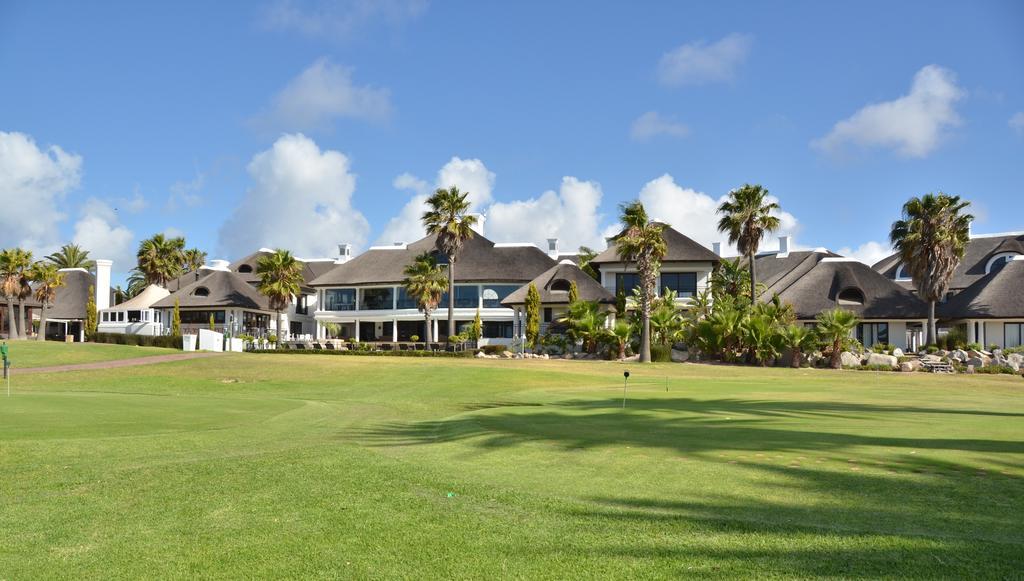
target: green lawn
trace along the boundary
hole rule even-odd
[[[1019,578],[1024,566],[1024,383],[1019,377],[926,375],[677,365],[635,366],[626,409],[622,405],[621,364],[594,362],[440,360],[296,355],[226,356],[118,370],[22,376],[11,399],[0,398],[0,579],[45,578],[343,577],[362,578],[507,578],[812,577]]]
[[[87,363],[178,353],[182,351],[172,349],[123,345],[88,343],[72,343],[44,342],[30,340],[26,341],[8,341],[9,355],[14,368],[30,368]]]

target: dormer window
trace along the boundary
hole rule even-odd
[[[900,281],[908,281],[913,280],[911,276],[905,265],[901,263],[897,267],[895,275],[895,280]]]
[[[208,297],[210,293],[209,289],[205,287],[197,287],[192,294],[199,297]]]
[[[551,283],[550,288],[551,291],[556,291],[569,292],[571,285],[570,281],[563,279],[557,279]]]
[[[251,273],[253,272],[253,268],[251,265],[247,264],[242,264],[238,269],[239,274],[240,273]]]
[[[837,303],[840,305],[864,305],[864,295],[858,288],[847,288],[840,292],[837,297]]]
[[[1006,252],[997,254],[990,259],[986,265],[985,270],[986,274],[999,271],[1017,256],[1019,256],[1019,254],[1011,252]]]

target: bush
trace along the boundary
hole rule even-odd
[[[496,344],[494,345],[486,345],[481,347],[481,349],[485,354],[490,355],[499,355],[505,353],[507,350],[507,346],[502,344]]]
[[[1020,354],[1024,354],[1024,345],[1021,346],[1008,348],[1003,350],[1004,355],[1013,354],[1015,353]]]
[[[851,369],[861,371],[881,371],[892,372],[897,370],[887,365],[881,364],[875,364],[873,365],[849,366],[843,368],[846,369]]]
[[[983,350],[981,343],[973,342],[967,345],[967,349],[970,350],[979,351],[979,352]]]
[[[927,354],[932,354],[936,353],[939,349],[938,345],[933,344],[929,344],[931,345],[927,345],[924,349]]]
[[[182,336],[148,336],[129,334],[105,333],[95,333],[92,337],[92,342],[111,344],[143,346],[182,349]]]
[[[1007,365],[991,365],[983,367],[975,368],[975,373],[988,374],[1004,374],[1015,375],[1020,372],[1014,370],[1013,368]]]
[[[886,354],[891,352],[891,347],[887,343],[883,343],[875,343],[872,348],[873,353]]]
[[[671,362],[671,346],[656,344],[651,346],[651,360],[654,362]]]
[[[251,351],[252,353],[263,354],[304,355],[349,356],[381,356],[404,357],[423,357],[472,358],[476,354],[471,350],[455,352],[439,351],[372,351],[370,345],[363,344],[366,348],[360,348],[356,350],[314,350],[258,349]]]

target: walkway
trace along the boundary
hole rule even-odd
[[[62,365],[19,369],[12,369],[12,373],[19,375],[26,374],[49,373],[73,371],[82,371],[147,365],[217,356],[222,353],[210,352],[197,352],[195,353],[187,353],[163,355],[77,364]]]

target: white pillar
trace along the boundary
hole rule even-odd
[[[96,274],[95,299],[97,310],[105,309],[110,307],[110,288],[112,260],[95,259]]]
[[[432,329],[432,337],[435,342],[439,341],[438,340],[438,319],[433,317],[431,321]]]
[[[360,323],[358,319],[355,319],[354,326],[354,339],[357,343],[358,342],[360,341]]]
[[[392,342],[398,342],[398,321],[396,317],[392,322]]]

